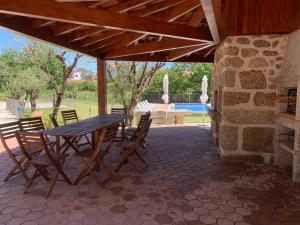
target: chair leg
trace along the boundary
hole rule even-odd
[[[60,172],[58,171],[57,171],[52,179],[50,183],[47,191],[46,194],[45,198],[48,198],[49,197],[52,190],[56,182]]]
[[[137,157],[146,165],[146,169],[149,165],[140,154],[136,151],[133,152],[137,155]]]
[[[39,176],[38,172],[39,174],[39,172],[38,168],[36,168],[32,176],[29,180],[25,186],[25,188],[23,194],[26,194],[27,193],[29,188],[31,187],[33,182],[35,178]]]
[[[29,178],[25,171],[26,170],[22,167],[22,163],[27,160],[26,159],[24,156],[19,160],[19,161],[13,157],[12,158],[13,161],[15,165],[9,172],[4,179],[5,183],[6,181],[7,183],[10,178],[11,177],[19,173],[21,173],[24,178],[26,182],[30,179]]]
[[[88,163],[83,159],[80,157],[79,156],[79,160],[84,166],[80,173],[76,179],[74,183],[74,185],[77,185],[81,179],[82,179],[88,175],[89,173],[88,171],[89,167]]]

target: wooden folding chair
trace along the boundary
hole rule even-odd
[[[34,193],[41,194],[45,195],[45,198],[48,198],[60,174],[66,182],[70,185],[72,184],[70,180],[64,172],[63,167],[64,162],[67,155],[65,154],[60,154],[50,149],[46,142],[45,137],[41,133],[21,131],[17,131],[16,136],[19,143],[21,149],[23,153],[27,159],[35,168],[35,170],[32,176],[27,183],[25,187],[24,194],[29,193]],[[40,176],[41,176],[49,183],[45,190],[37,189],[33,189],[32,186],[34,180]],[[29,153],[31,148],[43,149],[42,154],[38,155],[33,155]],[[54,175],[50,179],[49,175],[49,171],[47,170],[50,166],[54,167],[55,171]]]
[[[81,172],[74,183],[74,184],[78,184],[79,181],[85,177],[89,175],[101,186],[102,185],[106,182],[113,176],[113,172],[106,164],[104,160],[105,157],[109,152],[113,145],[114,144],[117,133],[118,131],[119,125],[118,123],[111,126],[102,130],[97,146],[95,150],[92,149],[86,150],[76,154],[76,155],[81,163],[83,164],[83,168]],[[103,181],[100,181],[100,178],[96,175],[96,171],[100,171],[101,166],[108,175]]]
[[[12,122],[0,125],[0,137],[2,144],[12,161],[13,161],[14,165],[5,177],[4,180],[6,182],[12,177],[20,173],[24,178],[26,182],[30,179],[29,178],[26,172],[27,168],[28,169],[29,165],[28,161],[19,147],[10,148],[12,147],[10,147],[8,142],[12,142],[15,140],[16,142],[16,137],[15,132],[21,130],[19,121],[15,121],[17,122]],[[31,148],[28,153],[29,154],[36,154],[41,151],[39,150],[41,149],[37,149]]]
[[[121,124],[120,122],[121,130],[121,134],[117,135],[116,141],[119,142],[124,140],[125,130],[127,122],[127,119],[124,119]],[[128,114],[128,110],[125,106],[125,108],[111,108],[111,114],[114,115],[126,115]]]
[[[19,119],[22,132],[23,131],[41,131],[45,130],[45,127],[43,123],[42,117],[38,116],[39,117],[23,118]],[[46,143],[52,147],[54,147],[56,143],[56,138],[54,137],[46,137]]]
[[[65,111],[61,111],[61,116],[62,114],[63,121],[65,125],[68,124],[80,121],[77,115],[76,110],[67,110]],[[85,145],[91,145],[91,143],[88,137],[88,135],[84,135],[86,142],[82,143],[80,143],[80,141],[82,138],[83,137],[76,138],[75,142],[78,147]]]
[[[138,159],[144,164],[146,169],[148,166],[148,164],[144,159],[139,153],[138,150],[142,147],[151,125],[152,121],[152,119],[151,119],[144,123],[143,123],[139,131],[137,132],[135,137],[130,139],[126,138],[126,140],[121,143],[119,143],[115,146],[122,148],[122,153],[123,159],[115,170],[115,172],[118,172],[122,166],[123,166],[129,162],[141,173],[143,172],[135,163],[133,159],[133,156],[137,156]]]
[[[147,113],[141,116],[138,124],[137,127],[130,127],[125,130],[125,136],[129,138],[130,139],[136,136],[136,135],[139,131],[143,125],[145,123],[149,121],[151,116],[151,114],[152,113],[148,112]]]

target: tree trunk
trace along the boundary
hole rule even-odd
[[[132,124],[132,121],[134,117],[134,108],[136,107],[137,103],[137,98],[136,96],[132,96],[131,100],[129,105],[127,105],[128,115],[129,116],[128,119],[129,126],[133,125]]]
[[[30,93],[30,97],[31,111],[32,113],[37,110],[36,103],[37,96],[34,92],[34,91]]]
[[[52,116],[54,116],[56,119],[57,115],[58,111],[59,111],[60,107],[64,94],[64,92],[58,92],[56,95],[56,100],[55,100],[53,109]]]

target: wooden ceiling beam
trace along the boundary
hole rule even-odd
[[[137,7],[139,7],[153,1],[154,0],[132,0],[127,2],[119,4],[108,9],[110,11],[120,13],[124,13]],[[106,29],[96,27],[92,27],[87,29],[86,30],[74,32],[70,37],[70,41],[77,41],[86,38],[86,37],[96,35],[106,30]],[[71,25],[76,26],[78,26],[79,25],[73,24]]]
[[[131,15],[136,16],[145,17],[158,12],[166,9],[173,6],[185,1],[186,0],[167,0],[165,2],[151,6],[148,7],[142,10],[138,10],[138,11],[132,13]],[[101,41],[102,40],[106,39],[101,36],[103,35],[98,35],[100,36],[92,37],[85,39],[81,42],[83,44],[80,46],[85,46],[94,44]],[[111,36],[114,36],[114,32],[116,31],[110,31],[113,35]]]
[[[113,59],[113,60],[124,61],[128,61],[147,62],[169,62],[169,61],[166,54],[159,54],[161,53],[152,55],[151,54],[135,55],[127,56]],[[213,55],[208,55],[210,56],[205,57],[202,55],[197,55],[193,54],[193,55],[185,57],[183,57],[173,61],[174,62],[183,62],[198,63],[202,62],[209,63],[213,63],[214,57]],[[106,60],[110,60],[111,59],[107,59],[103,58]]]
[[[113,58],[123,57],[131,55],[144,54],[148,53],[165,51],[179,49],[192,46],[200,46],[207,45],[200,42],[191,41],[187,40],[171,39],[164,39],[166,40],[159,41],[155,41],[143,44],[129,46],[122,49],[115,50],[107,53],[107,54],[103,57],[112,59]]]
[[[208,48],[214,45],[215,44],[205,44],[207,45],[198,46],[194,46],[180,49],[174,50],[169,52],[167,57],[169,61],[173,61],[183,57],[186,56],[190,55],[201,50]]]
[[[64,35],[76,30],[80,29],[81,28],[85,26],[74,26],[73,24],[65,23],[67,24],[63,24],[56,26],[54,30],[54,34],[55,36]]]
[[[68,42],[67,38],[66,38],[62,36],[53,36],[52,31],[51,29],[47,27],[43,27],[39,29],[36,29],[32,28],[32,24],[30,19],[25,19],[22,17],[17,16],[12,18],[6,18],[5,16],[1,15],[0,16],[0,26],[1,26],[15,32],[40,40],[45,41],[52,44],[66,48],[92,57],[96,57],[100,56],[96,53],[98,52],[93,52],[72,43]]]
[[[123,14],[110,12],[110,11],[99,9],[91,9],[79,4],[73,5],[69,8],[68,4],[55,2],[51,0],[41,0],[37,1],[33,0],[27,0],[25,5],[23,0],[11,0],[9,1],[0,1],[0,12],[9,14],[18,15],[51,20],[73,23],[85,26],[100,26],[113,29],[120,29],[140,33],[146,33],[182,39],[198,41],[202,40],[207,41],[211,41],[211,36],[206,29],[199,29],[194,27],[160,21],[159,24],[156,20]]]
[[[219,18],[222,16],[217,14],[221,13],[221,0],[200,0],[206,19],[207,22],[212,35],[213,39],[215,43],[220,43],[220,39],[219,24]]]
[[[37,29],[43,27],[51,25],[55,23],[55,21],[44,20],[38,19],[36,19],[32,21],[32,24],[33,28]]]

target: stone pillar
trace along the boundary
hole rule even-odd
[[[218,130],[218,134],[214,135],[218,137],[220,150],[222,157],[247,157],[262,158],[266,161],[269,161],[273,155],[274,143],[274,133],[276,104],[275,100],[276,92],[276,82],[280,72],[284,52],[287,42],[287,35],[264,35],[262,36],[228,37],[219,47],[216,51],[212,80],[212,93],[214,101],[219,101],[212,104],[214,108],[218,108],[220,121],[217,123],[218,129],[214,128],[214,130]],[[216,121],[213,121],[213,127],[216,126]]]

